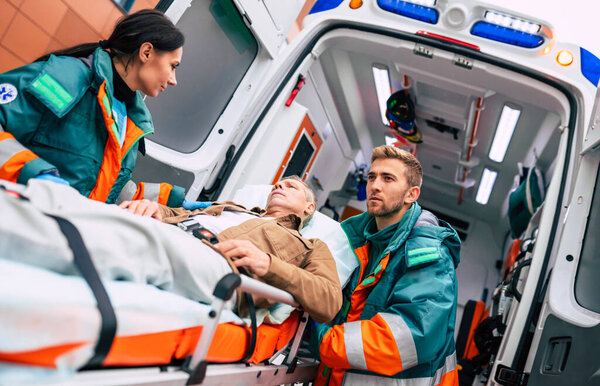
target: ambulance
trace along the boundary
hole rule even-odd
[[[186,35],[182,65],[177,71],[178,85],[155,100],[145,100],[153,116],[156,133],[145,141],[146,156],[139,158],[132,178],[137,181],[167,182],[187,188],[187,199],[205,201],[232,199],[245,186],[272,184],[287,175],[300,175],[316,192],[318,210],[338,221],[366,210],[364,188],[373,147],[392,143],[415,154],[423,166],[424,178],[419,204],[453,226],[462,239],[461,260],[458,269],[457,353],[462,385],[600,385],[600,263],[596,230],[600,224],[600,110],[597,88],[600,75],[600,60],[582,46],[561,42],[550,23],[512,10],[474,0],[317,0],[303,22],[303,28],[292,40],[287,38],[305,2],[301,0],[161,0],[156,7],[166,13]],[[407,112],[406,126],[391,128],[386,112],[386,99],[402,90]],[[154,376],[128,384],[185,384]],[[117,374],[106,379],[96,374],[87,384],[121,384]],[[269,383],[254,372],[250,378],[235,378],[235,384]]]

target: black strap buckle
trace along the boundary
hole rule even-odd
[[[528,380],[529,374],[522,372],[520,372],[505,366],[499,365],[497,369],[495,378],[498,383],[502,385],[509,386],[517,386],[526,385]]]
[[[195,218],[191,217],[177,224],[178,227],[191,234],[195,237],[201,240],[207,240],[211,244],[216,244],[219,242],[215,234],[209,230],[204,228]]]

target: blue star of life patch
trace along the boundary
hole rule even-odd
[[[16,98],[18,94],[16,87],[14,85],[7,83],[3,83],[1,84],[0,85],[0,104],[4,104],[9,103],[16,99]]]

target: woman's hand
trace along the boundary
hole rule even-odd
[[[120,208],[125,209],[134,214],[144,216],[151,217],[156,219],[162,222],[162,218],[159,209],[159,203],[146,199],[130,201],[125,201],[118,205]]]

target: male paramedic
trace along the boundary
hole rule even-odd
[[[102,280],[117,280],[152,285],[200,302],[210,303],[215,285],[222,276],[238,269],[247,269],[255,278],[288,292],[316,321],[330,322],[342,306],[342,295],[335,262],[326,244],[318,239],[305,239],[298,232],[302,223],[315,211],[314,194],[300,179],[286,179],[276,184],[269,195],[266,211],[249,211],[233,203],[215,204],[204,210],[187,211],[181,208],[173,210],[170,214],[179,214],[179,220],[200,212],[201,225],[218,235],[217,249],[174,226],[153,219],[132,214],[115,206],[87,199],[71,187],[31,178],[26,186],[0,180],[0,212],[6,221],[0,221],[0,254],[4,258],[42,267],[65,275],[78,274],[73,264],[73,253],[52,215],[61,217],[71,222],[78,231]],[[122,205],[137,209],[147,205],[139,214],[158,215],[151,211],[145,212],[146,208],[157,210],[159,204],[146,200]],[[268,307],[270,303],[255,297],[256,307]],[[234,301],[226,305],[232,309]]]
[[[367,212],[344,221],[342,225],[360,262],[344,291],[344,305],[331,326],[320,324],[313,329],[311,338],[312,348],[321,361],[315,385],[436,385],[458,385],[455,354],[454,331],[457,296],[455,269],[459,261],[460,241],[455,231],[447,224],[421,208],[416,201],[419,196],[422,179],[422,166],[412,154],[391,146],[381,146],[374,149],[367,184]]]

